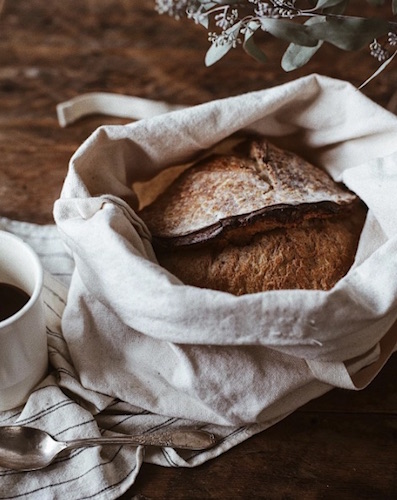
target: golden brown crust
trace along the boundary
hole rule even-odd
[[[278,289],[330,289],[347,273],[353,263],[366,211],[360,200],[343,186],[336,183],[324,172],[292,153],[281,150],[264,140],[248,143],[249,151],[246,156],[224,155],[205,159],[184,172],[153,203],[139,212],[152,233],[155,250],[160,264],[182,280],[185,284],[224,291],[238,295]]]
[[[247,240],[255,233],[274,228],[295,226],[306,219],[330,217],[352,205],[357,198],[343,187],[333,182],[327,174],[296,155],[279,149],[266,141],[251,141],[249,156],[213,156],[202,161],[186,171],[153,203],[141,211],[140,215],[147,224],[157,246],[171,247],[195,244],[208,242],[216,238],[219,244],[222,238],[223,242]]]
[[[353,263],[366,209],[361,207],[355,220],[343,218],[305,221],[298,227],[276,229],[256,235],[249,244],[241,246],[231,245],[221,248],[215,246],[182,248],[158,253],[159,263],[180,279],[185,284],[224,291],[238,295],[261,292],[267,290],[294,289],[317,289],[328,290],[334,286],[338,280],[346,274]]]

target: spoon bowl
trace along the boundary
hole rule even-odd
[[[10,469],[24,471],[41,469],[51,464],[56,457],[63,451],[76,448],[109,445],[156,446],[195,450],[204,450],[211,447],[215,444],[215,438],[213,434],[200,430],[171,430],[159,433],[136,435],[77,439],[70,441],[58,441],[45,431],[36,428],[16,425],[0,427],[0,466]]]

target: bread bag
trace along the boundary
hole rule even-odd
[[[174,422],[194,422],[236,430],[239,441],[272,424],[306,402],[336,386],[356,390],[369,383],[396,346],[397,290],[397,226],[396,196],[397,188],[397,118],[376,105],[348,83],[314,74],[274,88],[219,100],[120,126],[104,126],[95,131],[73,155],[60,198],[55,205],[54,215],[61,236],[75,264],[75,268],[62,320],[63,332],[73,364],[84,388],[133,404],[139,414],[168,416]],[[326,172],[334,182],[343,184],[368,207],[353,264],[331,289],[283,289],[237,295],[217,290],[187,285],[158,262],[153,235],[139,214],[140,206],[135,186],[139,183],[144,187],[169,167],[196,162],[205,152],[237,133],[265,137],[278,148],[290,151]],[[221,442],[211,456],[224,450]]]

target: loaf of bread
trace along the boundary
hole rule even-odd
[[[213,155],[197,163],[184,172],[154,201],[139,212],[152,234],[153,244],[159,263],[186,284],[229,292],[238,295],[278,289],[330,289],[347,273],[353,263],[366,211],[362,202],[343,185],[334,182],[326,173],[295,154],[281,149],[261,138],[245,142],[238,152],[228,155]]]

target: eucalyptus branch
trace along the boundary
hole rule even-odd
[[[211,45],[204,59],[207,65],[214,64],[232,49],[241,45],[248,54],[262,62],[266,61],[267,57],[262,48],[255,43],[255,38],[258,33],[265,32],[274,37],[289,43],[281,62],[282,69],[289,71],[300,67],[308,62],[324,43],[328,43],[347,51],[356,50],[368,47],[371,55],[384,64],[394,51],[397,39],[397,21],[373,17],[367,18],[344,14],[350,0],[305,0],[271,0],[267,1],[257,0],[155,0],[155,8],[159,14],[167,14],[178,19],[185,17],[206,28]],[[391,8],[391,15],[397,15],[397,0],[378,0],[378,5],[389,1]]]

